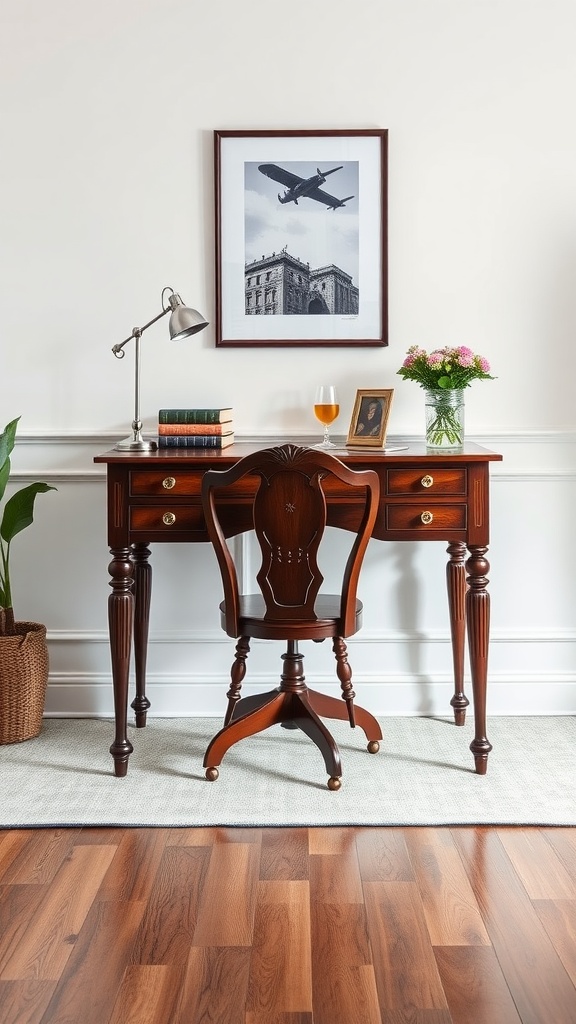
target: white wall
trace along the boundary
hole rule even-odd
[[[476,383],[467,393],[467,433],[506,456],[493,472],[491,709],[514,713],[571,713],[576,707],[573,520],[575,489],[574,344],[576,315],[576,137],[572,129],[576,74],[573,52],[576,10],[572,0],[337,0],[294,0],[290,5],[215,3],[210,7],[181,0],[103,0],[98,5],[69,0],[23,0],[0,10],[1,182],[0,196],[0,414],[3,424],[21,413],[21,440],[13,460],[19,482],[40,474],[60,489],[39,499],[36,524],[14,547],[16,612],[48,624],[52,667],[48,708],[53,713],[104,713],[111,708],[106,626],[107,567],[104,482],[90,459],[128,429],[132,413],[132,359],[114,360],[110,347],[159,311],[162,286],[170,285],[214,322],[213,129],[381,127],[389,128],[389,257],[390,343],[388,349],[215,349],[212,326],[186,345],[168,346],[162,324],[149,330],[143,342],[142,414],[151,429],[159,406],[233,404],[238,435],[300,435],[312,432],[311,393],[328,366],[342,397],[341,433],[345,432],[357,387],[396,387],[389,433],[422,434],[423,393],[395,375],[409,344],[465,343],[489,357],[498,380]],[[442,579],[444,546],[372,546],[366,573],[370,614],[354,649],[355,686],[385,713],[445,709],[450,665]],[[218,586],[207,548],[190,550],[190,576],[199,564],[213,603],[200,602],[173,551],[157,550],[150,661],[151,690],[157,711],[219,713],[230,658],[215,612]],[[256,672],[276,671],[276,658],[258,650]],[[327,682],[332,666],[315,653],[309,664]]]

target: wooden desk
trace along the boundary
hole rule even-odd
[[[373,536],[381,541],[448,541],[447,585],[455,688],[451,701],[456,725],[463,725],[468,701],[463,688],[465,639],[467,625],[476,734],[470,745],[478,775],[486,772],[488,754],[492,748],[486,736],[486,699],[489,626],[488,562],[486,556],[489,534],[489,462],[501,460],[502,456],[467,442],[462,454],[428,455],[423,443],[389,455],[377,450],[336,449],[334,453],[352,468],[373,468],[379,473],[381,489],[380,510]],[[115,711],[115,738],[110,748],[116,776],[125,776],[133,748],[127,737],[127,708],[132,632],[135,650],[136,695],[132,703],[137,727],[144,727],[150,703],[145,692],[146,659],[151,591],[150,543],[195,543],[207,541],[200,496],[202,475],[207,468],[225,468],[255,449],[281,442],[260,443],[237,443],[223,450],[160,450],[149,453],[121,453],[113,450],[95,457],[94,462],[107,464],[108,541],[112,558],[109,568],[112,589],[108,609]],[[353,531],[360,515],[356,505],[342,500],[335,489],[328,497],[329,521],[343,523]],[[249,495],[241,492],[229,512],[240,534],[249,526]]]

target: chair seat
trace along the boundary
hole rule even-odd
[[[266,608],[264,600],[261,594],[242,595],[239,600],[238,632],[237,636],[247,636],[261,639],[284,640],[315,640],[338,636],[343,636],[341,616],[341,595],[329,594],[318,595],[314,605],[317,620],[305,623],[299,620],[270,620],[265,618]],[[356,598],[355,607],[355,632],[359,630],[362,624],[362,602]],[[222,629],[226,630],[226,603],[222,601],[220,607]]]

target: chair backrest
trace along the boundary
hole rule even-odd
[[[244,480],[243,499],[250,503],[252,512],[251,523],[259,543],[262,559],[257,579],[266,606],[265,621],[278,623],[313,622],[317,618],[314,605],[323,581],[317,558],[327,521],[326,489],[337,483],[339,500],[343,491],[356,490],[350,499],[358,503],[358,488],[364,489],[364,497],[360,498],[361,518],[345,566],[341,589],[340,617],[344,636],[353,631],[357,587],[361,566],[377,515],[379,495],[379,476],[372,470],[353,471],[334,456],[321,450],[287,444],[251,453],[227,470],[209,470],[203,475],[202,500],[208,532],[216,553],[222,577],[226,607],[226,632],[231,636],[238,636],[239,599],[240,595],[236,569],[225,538],[242,531],[226,517],[226,488],[234,488],[235,503],[238,499],[238,482]]]

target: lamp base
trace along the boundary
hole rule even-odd
[[[152,440],[147,440],[139,436],[132,436],[118,442],[114,445],[113,450],[128,452],[144,452],[157,450],[158,446],[157,442]]]

